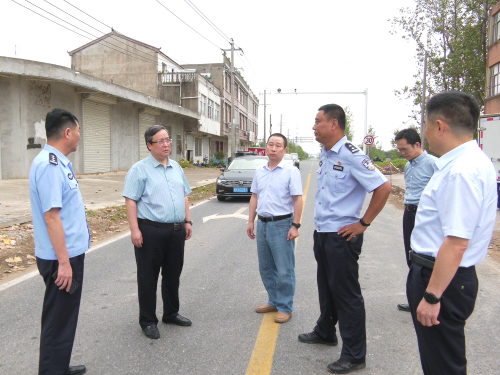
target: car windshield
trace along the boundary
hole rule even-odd
[[[259,158],[251,159],[240,157],[233,160],[228,169],[229,170],[255,170],[261,166],[265,165],[268,161],[268,159],[266,158]]]
[[[285,154],[284,156],[284,160],[293,160],[293,158],[291,154]]]

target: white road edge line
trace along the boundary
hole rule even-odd
[[[1,285],[0,286],[0,292],[20,283],[39,275],[39,271],[33,271],[31,272]],[[130,235],[130,231],[127,232],[112,238],[89,249],[86,253],[87,254],[110,244],[114,242],[122,239]],[[201,205],[205,203],[209,200],[216,198],[214,197],[208,199],[198,203],[189,208],[192,209]]]

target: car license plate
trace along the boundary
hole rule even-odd
[[[234,189],[233,187],[233,192],[238,193],[246,193],[248,192],[248,188],[244,187],[235,187]]]

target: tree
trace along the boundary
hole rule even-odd
[[[373,136],[375,141],[373,145],[372,145],[368,147],[367,145],[367,154],[368,152],[370,158],[373,159],[377,157],[381,159],[381,160],[385,160],[385,151],[382,150],[380,143],[377,139],[376,133],[372,126],[370,125],[368,130],[368,134]],[[359,148],[362,148],[362,144],[361,147]]]
[[[425,54],[427,51],[427,88],[426,96],[446,90],[458,90],[468,92],[476,98],[481,106],[484,106],[487,38],[488,9],[498,1],[496,0],[415,0],[415,9],[401,8],[400,15],[391,21],[393,35],[401,30],[403,39],[412,40],[416,43],[416,51],[417,71],[414,76],[416,80],[414,86],[410,88],[407,86],[394,92],[398,97],[412,98],[415,105],[422,104],[424,61]],[[412,117],[419,123],[417,116],[420,111],[413,111]]]
[[[355,132],[352,126],[354,120],[353,115],[349,107],[347,105],[344,110],[345,112],[346,118],[345,131],[344,131],[346,135],[348,140],[352,142]]]

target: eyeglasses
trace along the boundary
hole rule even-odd
[[[149,142],[153,144],[156,143],[160,145],[166,144],[170,145],[172,143],[172,139],[166,138],[168,139],[157,140],[159,141]]]
[[[401,148],[397,148],[397,149],[400,153],[405,152],[406,152],[411,148],[414,146],[409,146],[407,147]]]

